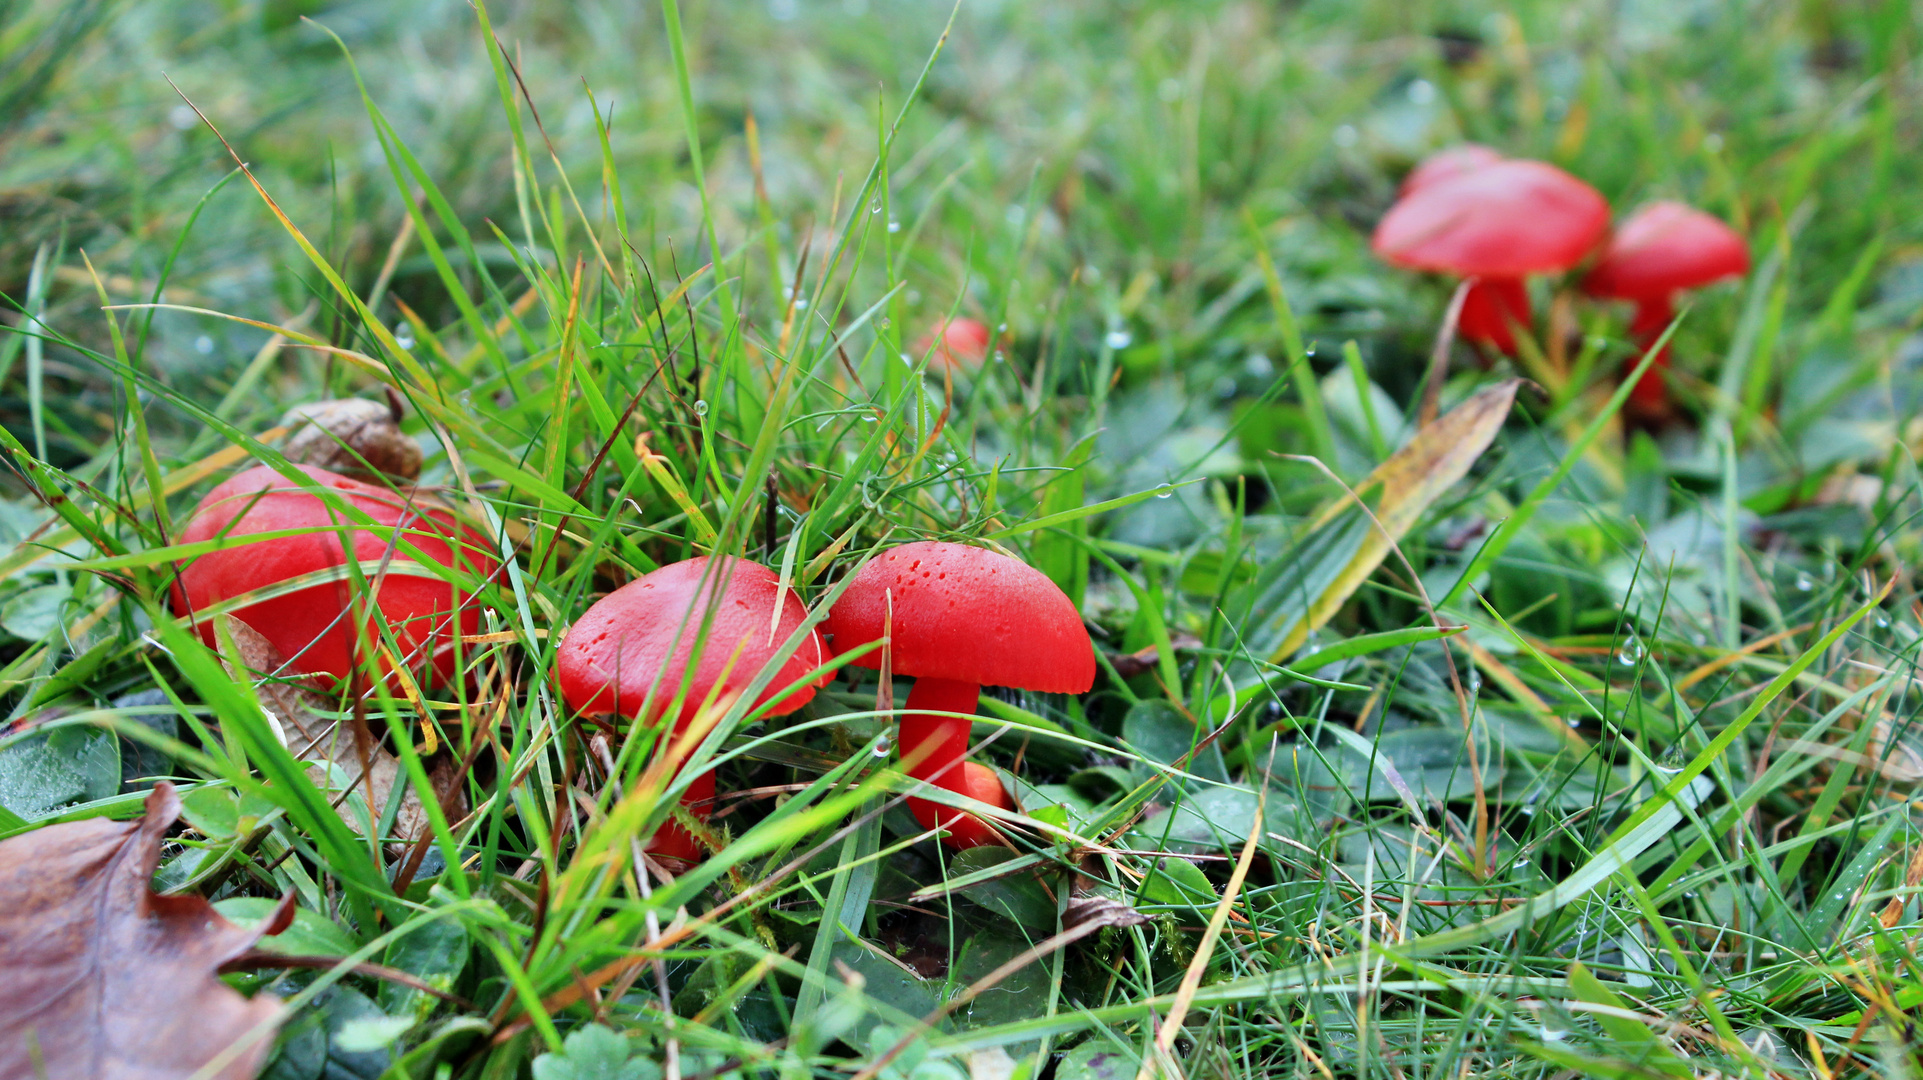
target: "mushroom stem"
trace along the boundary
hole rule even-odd
[[[1458,332],[1464,338],[1486,344],[1506,355],[1513,355],[1516,351],[1515,327],[1528,327],[1531,323],[1531,312],[1528,294],[1522,278],[1485,278],[1476,281],[1465,295],[1458,321]]]
[[[677,821],[670,817],[646,843],[645,850],[656,859],[679,860],[690,864],[701,861],[705,854],[699,841]],[[681,798],[681,803],[695,818],[705,821],[712,816],[716,787],[713,771],[708,771],[694,779]]]
[[[1666,344],[1632,390],[1628,401],[1633,410],[1644,413],[1667,411],[1669,402],[1667,371],[1670,365],[1670,347]],[[1660,337],[1674,319],[1673,298],[1670,294],[1639,302],[1630,326],[1631,335],[1644,350]],[[1642,360],[1639,353],[1625,362],[1632,368]]]
[[[1007,808],[1010,802],[991,770],[965,762],[971,723],[962,717],[931,715],[931,711],[974,714],[979,696],[979,684],[926,677],[917,680],[907,700],[900,727],[900,755],[910,776],[933,783],[947,790]],[[948,844],[960,848],[976,846],[994,838],[991,830],[976,818],[926,800],[910,798],[907,804],[923,828],[943,827],[949,830]]]

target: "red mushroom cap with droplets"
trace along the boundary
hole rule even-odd
[[[356,525],[318,496],[265,465],[245,470],[212,489],[198,504],[180,538],[183,544],[292,529],[311,529],[306,533],[252,542],[199,555],[182,571],[174,591],[174,606],[179,613],[199,612],[230,599],[344,565],[350,543],[354,560],[368,565],[386,559],[386,570],[366,569],[364,575],[376,592],[375,606],[390,628],[409,668],[430,657],[439,679],[452,677],[456,610],[461,634],[478,633],[479,612],[468,594],[456,595],[453,585],[419,566],[415,553],[442,566],[469,569],[482,578],[494,574],[499,564],[485,538],[459,524],[452,511],[430,500],[348,478],[314,466],[299,465],[301,471],[373,521],[375,529]],[[345,577],[244,604],[231,612],[268,639],[298,673],[346,678],[353,669],[356,632],[351,619],[353,581]],[[210,619],[198,623],[202,637],[212,645],[215,631]],[[375,641],[379,625],[369,616],[367,636]]]
[[[721,692],[744,692],[807,616],[794,591],[782,592],[778,576],[765,566],[744,559],[703,556],[662,567],[601,598],[572,625],[557,652],[556,668],[562,694],[570,708],[580,713],[637,716],[653,687],[652,719],[661,715],[679,692],[682,680],[692,662],[693,676],[679,718],[690,719],[720,683]],[[830,655],[812,630],[793,654],[786,657],[753,706],[759,706],[818,667]],[[785,695],[769,714],[783,715],[804,706],[829,676],[823,676]],[[719,601],[707,617],[718,587]]]
[[[1424,159],[1405,176],[1398,189],[1398,197],[1404,197],[1424,186],[1503,161],[1503,155],[1492,148],[1474,143],[1466,143],[1442,150]]]
[[[1605,237],[1609,216],[1607,202],[1593,188],[1551,164],[1527,160],[1505,160],[1423,184],[1393,206],[1380,222],[1372,239],[1372,249],[1390,263],[1408,268],[1490,278],[1510,278],[1569,269],[1587,257]]]
[[[1082,693],[1091,687],[1096,673],[1092,644],[1075,605],[1045,574],[1015,559],[980,547],[926,540],[894,547],[872,558],[848,586],[822,625],[839,653],[882,638],[892,617],[891,669],[897,674],[1060,693]],[[876,649],[853,661],[860,666],[879,668],[882,652]]]
[[[1584,283],[1584,290],[1593,296],[1636,301],[1662,299],[1674,293],[1747,273],[1750,265],[1749,249],[1741,236],[1716,217],[1678,202],[1664,201],[1647,204],[1629,216],[1617,230]]]

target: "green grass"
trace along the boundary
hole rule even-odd
[[[415,973],[459,1003],[336,969],[231,977],[294,1001],[271,1076],[511,1077],[604,1076],[629,1052],[688,1076],[1082,1077],[1205,1076],[1912,1075],[1923,973],[1915,960],[1923,742],[1911,730],[1919,630],[1916,434],[1923,276],[1914,11],[1903,3],[979,3],[949,10],[906,0],[466,4],[0,1],[0,416],[10,468],[0,554],[0,834],[59,819],[139,813],[139,778],[165,774],[194,790],[159,879],[246,912],[290,890],[306,912],[288,951],[353,956]],[[673,882],[636,876],[628,841],[671,812],[645,768],[652,735],[623,732],[612,785],[545,675],[561,630],[600,593],[659,564],[714,550],[779,568],[818,615],[868,552],[922,536],[998,543],[1054,576],[1094,626],[1104,672],[1085,698],[994,692],[976,729],[982,757],[1022,779],[1020,854],[955,856],[918,837],[887,755],[874,677],[842,676],[800,714],[768,722],[733,709],[696,755],[719,763],[725,848]],[[295,402],[397,390],[436,484],[490,527],[513,569],[485,587],[493,637],[427,711],[383,696],[366,714],[427,791],[418,733],[429,722],[460,761],[468,814],[442,815],[410,881],[387,848],[348,829],[273,735],[254,693],[165,613],[174,533],[211,478],[181,471],[230,445],[277,463],[262,435]],[[1471,472],[1430,502],[1369,580],[1296,647],[1287,633],[1370,534],[1344,492],[1409,438],[1447,286],[1373,261],[1366,234],[1416,157],[1465,137],[1565,165],[1624,209],[1680,197],[1738,224],[1757,255],[1748,281],[1699,293],[1676,332],[1678,423],[1628,434],[1613,413],[1627,312],[1573,303],[1577,346],[1486,369],[1459,346],[1443,406],[1518,374],[1537,380]],[[981,375],[945,380],[917,343],[949,311],[1006,327]],[[1150,916],[1062,943],[1074,898],[1093,895]],[[249,165],[247,178],[162,72]]]

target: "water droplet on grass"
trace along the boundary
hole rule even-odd
[[[886,758],[891,752],[892,748],[890,738],[883,736],[879,738],[873,751],[873,755],[878,758]]]
[[[1437,91],[1434,84],[1424,79],[1418,79],[1409,84],[1407,91],[1408,99],[1413,103],[1419,105],[1426,105],[1434,101]]]
[[[395,340],[398,347],[404,350],[411,350],[417,342],[408,328],[402,328],[395,334]]]
[[[1799,575],[1796,581],[1797,591],[1808,592],[1812,590],[1814,586],[1813,581],[1806,575]]]
[[[195,340],[193,344],[194,349],[201,355],[207,355],[211,354],[214,348],[214,343],[211,337],[207,335],[200,335]]]
[[[1155,489],[1155,496],[1159,499],[1166,499],[1171,497],[1174,493],[1174,489],[1172,485],[1165,483]]]
[[[1641,642],[1632,635],[1624,641],[1616,656],[1618,663],[1626,667],[1633,667],[1641,660],[1644,654],[1644,648]]]
[[[883,202],[880,198],[876,198],[871,202],[870,209],[871,214],[879,214],[883,208]]]
[[[708,403],[703,399],[699,399],[694,402],[693,409],[696,416],[705,416],[708,411]]]
[[[892,234],[899,233],[902,224],[897,220],[891,219],[887,225],[887,232]]]
[[[173,106],[168,115],[169,122],[175,129],[184,131],[194,126],[198,120],[198,116],[192,108],[184,104]]]
[[[1112,350],[1118,350],[1128,347],[1132,342],[1132,334],[1124,329],[1117,329],[1109,332],[1105,338],[1105,344]]]

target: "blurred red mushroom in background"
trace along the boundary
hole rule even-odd
[[[231,608],[231,613],[269,640],[294,672],[345,680],[357,665],[376,659],[382,669],[430,667],[435,682],[454,676],[456,636],[478,633],[479,607],[420,561],[469,572],[482,581],[500,566],[485,537],[459,523],[450,509],[426,497],[357,481],[308,464],[296,466],[317,484],[372,521],[372,528],[356,523],[319,496],[265,465],[245,470],[214,488],[198,503],[180,539],[186,544],[288,530],[303,532],[244,543],[199,555],[183,570],[173,593],[176,611],[186,616],[256,592],[266,595]],[[371,604],[356,597],[354,578],[344,574],[273,596],[276,586],[342,568],[351,555],[373,596]],[[398,656],[378,656],[382,622],[392,633]],[[196,619],[202,638],[214,644],[213,622]]]
[[[1673,320],[1676,293],[1747,273],[1751,262],[1745,240],[1721,220],[1681,203],[1661,200],[1640,208],[1623,221],[1583,284],[1584,291],[1597,298],[1629,301],[1637,305],[1629,330],[1644,349],[1657,340]],[[1667,344],[1630,393],[1631,409],[1648,416],[1668,412],[1669,400],[1666,373],[1670,360]]]
[[[1528,275],[1566,271],[1583,261],[1605,237],[1609,214],[1606,201],[1593,188],[1558,168],[1542,162],[1518,159],[1488,162],[1419,181],[1380,221],[1372,239],[1372,249],[1396,266],[1477,278],[1465,299],[1457,327],[1462,336],[1511,355],[1516,349],[1513,325],[1528,326],[1531,320],[1524,280]]]
[[[971,724],[964,716],[939,716],[932,713],[973,714],[982,684],[1049,692],[1082,693],[1092,686],[1095,668],[1092,644],[1075,605],[1046,575],[1009,556],[963,544],[923,541],[902,545],[875,556],[851,581],[823,624],[838,654],[889,636],[891,672],[917,678],[902,713],[899,746],[910,776],[1004,809],[1012,806],[996,774],[989,766],[966,760]],[[993,841],[995,832],[980,819],[913,797],[907,803],[923,828],[946,828],[948,846],[964,849]],[[878,669],[884,653],[873,649],[852,663]]]
[[[933,359],[952,368],[968,370],[979,368],[987,357],[992,339],[991,331],[984,323],[968,317],[956,317],[939,324],[916,344],[917,355],[924,355],[933,350]]]
[[[1405,176],[1398,189],[1398,198],[1405,197],[1423,186],[1502,161],[1504,157],[1501,153],[1489,147],[1473,143],[1465,143],[1436,152],[1424,159]]]
[[[775,696],[816,670],[828,654],[812,629],[795,651],[783,656],[779,650],[807,617],[794,591],[783,589],[775,572],[746,559],[703,556],[664,566],[597,600],[568,630],[556,653],[556,674],[568,707],[583,716],[618,716],[656,723],[674,707],[674,724],[664,738],[677,739],[706,705],[725,707],[727,697],[745,693],[767,664],[778,661],[780,665],[750,709],[775,700],[767,715],[782,716],[804,706],[829,675],[807,682],[776,700]],[[701,858],[702,848],[687,830],[671,819],[648,841],[647,850],[658,857],[688,862]],[[698,819],[711,816],[715,788],[712,771],[693,780],[681,800]]]

